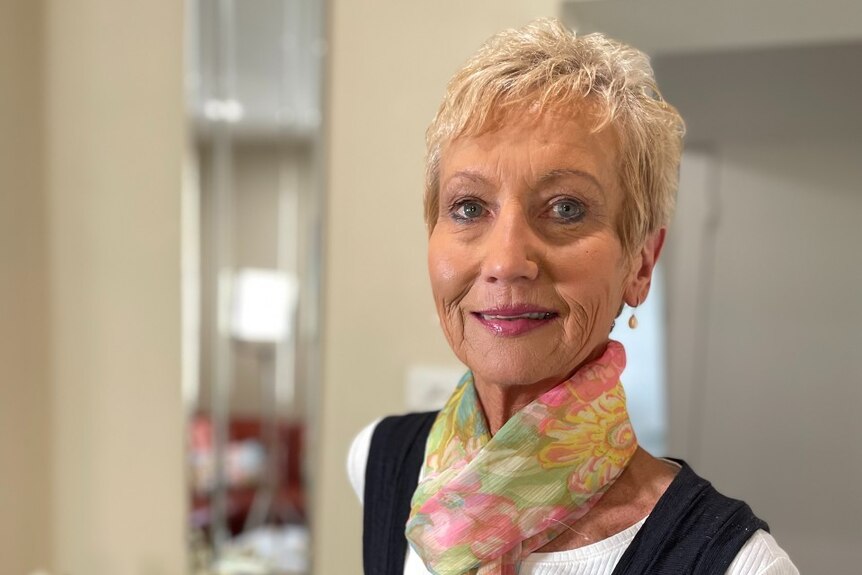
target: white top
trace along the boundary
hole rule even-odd
[[[604,540],[572,550],[547,553],[533,553],[523,560],[519,575],[610,575],[624,552],[646,520],[645,516],[634,525]],[[798,571],[784,550],[780,548],[772,536],[763,530],[758,530],[745,544],[727,570],[727,575],[799,575]],[[380,420],[378,419],[363,429],[354,439],[348,455],[347,470],[350,481],[361,503],[363,498],[366,463],[374,429]],[[405,563],[404,575],[431,575],[420,558],[410,547]]]

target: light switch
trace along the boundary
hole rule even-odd
[[[405,386],[405,406],[410,411],[427,411],[439,409],[445,404],[463,375],[467,371],[466,367],[421,365],[415,365],[408,368]]]

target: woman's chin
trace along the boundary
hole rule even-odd
[[[528,388],[537,384],[548,383],[555,384],[564,380],[568,372],[564,366],[558,365],[550,365],[548,361],[538,361],[534,356],[528,357],[521,357],[517,354],[501,354],[489,353],[476,362],[472,366],[468,365],[473,373],[474,379],[479,386],[492,387],[503,389],[510,389],[518,387]]]
[[[488,386],[506,389],[517,387],[532,387],[539,391],[549,388],[565,380],[582,364],[593,357],[604,345],[597,346],[597,350],[592,350],[590,345],[563,347],[559,338],[548,338],[525,338],[520,341],[508,339],[484,346],[472,346],[470,352],[459,358],[473,372],[474,380],[481,386]]]

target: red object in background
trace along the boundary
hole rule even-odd
[[[277,426],[278,443],[277,452],[279,475],[279,485],[270,509],[269,520],[277,524],[294,523],[305,523],[305,494],[303,480],[304,425],[300,422],[281,422]],[[229,486],[227,493],[227,523],[233,535],[240,532],[251,507],[257,489],[257,485],[247,486]],[[231,420],[228,427],[228,445],[254,440],[266,447],[262,423],[259,419],[238,417]],[[190,444],[193,454],[212,452],[212,423],[207,414],[200,414],[194,417],[189,427]],[[212,497],[210,492],[197,490],[192,492],[192,504],[191,519],[193,526],[206,529],[210,526],[212,519],[211,513]]]
[[[193,418],[189,426],[190,434],[190,441],[191,449],[196,452],[212,450],[212,425],[210,419],[206,416],[199,415]]]

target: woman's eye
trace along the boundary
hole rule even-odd
[[[575,200],[561,200],[553,204],[552,209],[556,217],[566,222],[571,222],[579,220],[584,214],[585,210],[583,205],[579,202]]]
[[[484,214],[485,209],[479,202],[473,201],[463,201],[455,206],[455,209],[453,213],[456,219],[467,221],[476,219],[480,217]]]

